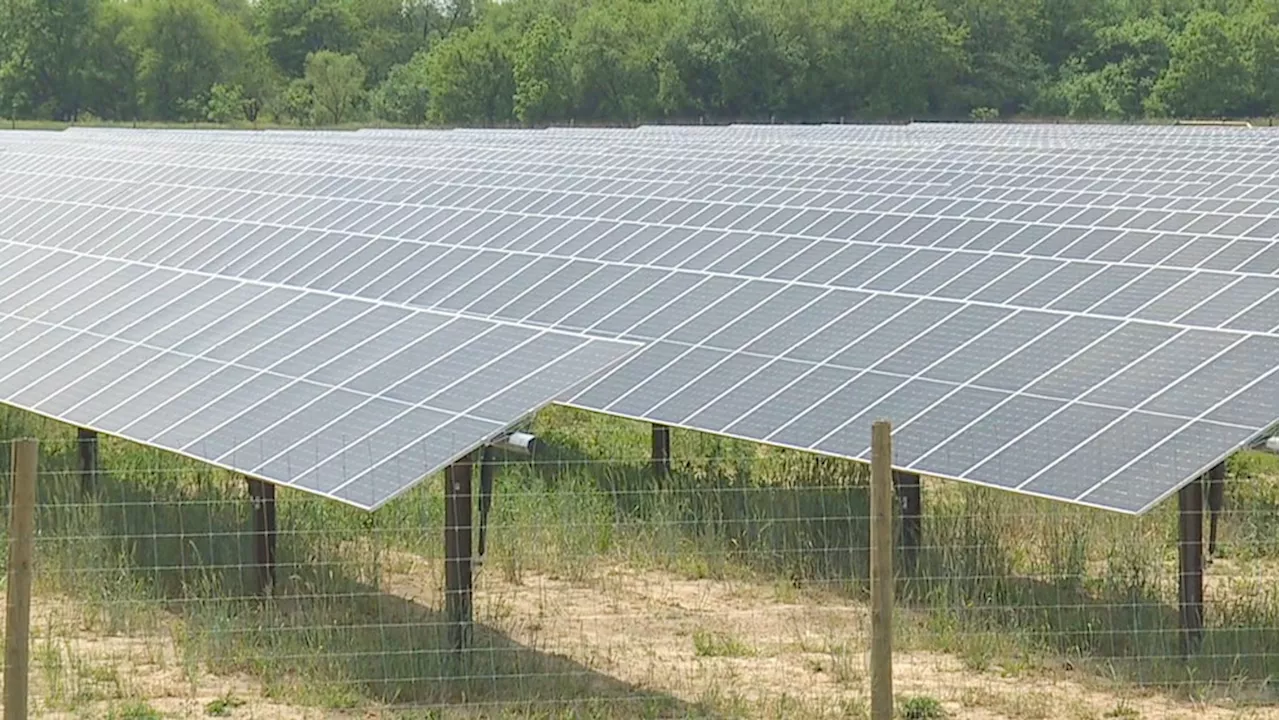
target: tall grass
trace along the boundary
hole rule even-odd
[[[389,577],[419,576],[434,591],[441,566],[442,492],[436,477],[372,514],[282,489],[279,494],[281,596],[264,603],[253,593],[248,501],[236,476],[128,443],[103,440],[102,460],[107,471],[95,497],[82,496],[75,470],[74,431],[27,414],[0,409],[0,438],[36,434],[42,441],[37,578],[40,592],[73,597],[106,633],[144,632],[166,623],[184,657],[216,673],[249,672],[282,698],[332,707],[495,703],[507,708],[589,708],[589,717],[701,714],[704,710],[622,683],[573,662],[526,647],[481,623],[475,649],[461,658],[446,650],[437,592],[411,600],[385,587]],[[953,652],[972,668],[1037,666],[1063,659],[1109,680],[1173,688],[1202,696],[1220,692],[1274,701],[1277,675],[1276,488],[1274,459],[1235,459],[1221,534],[1223,581],[1211,587],[1203,651],[1191,659],[1178,657],[1174,517],[1167,507],[1137,519],[949,483],[926,483],[923,547],[915,576],[901,578],[900,648]],[[555,407],[538,416],[535,428],[551,449],[533,461],[511,460],[498,474],[486,565],[514,584],[535,572],[584,583],[616,566],[669,571],[689,577],[753,579],[860,601],[867,586],[868,501],[865,470],[853,463],[688,432],[675,433],[673,474],[661,480],[648,470],[648,427]]]

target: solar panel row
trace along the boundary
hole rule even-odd
[[[502,424],[553,398],[588,409],[866,460],[869,423],[879,416],[895,420],[897,466],[1127,512],[1143,511],[1277,419],[1277,179],[1262,150],[1275,146],[1275,133],[939,128],[754,128],[607,131],[305,134],[161,133],[81,133],[9,146],[0,155],[0,224],[15,253],[9,264],[46,278],[56,255],[95,278],[106,263],[323,299],[334,307],[357,303],[359,315],[334,315],[317,332],[339,333],[315,357],[349,346],[345,333],[377,332],[374,310],[417,314],[465,329],[450,337],[410,328],[401,339],[438,353],[457,347],[458,373],[491,357],[466,344],[481,322],[563,343],[533,357],[548,368],[573,367],[574,351],[594,368],[609,367],[639,341],[645,348],[594,381],[577,386],[573,371],[546,370],[562,382],[483,420]],[[259,426],[233,422],[244,433],[237,447],[173,448],[278,480],[295,468],[267,450],[249,452]],[[463,451],[451,446],[440,463],[417,458],[378,481],[352,480],[374,503]],[[333,444],[333,437],[275,421],[276,442]],[[281,326],[281,351],[317,339],[293,317]],[[455,393],[433,387],[436,395],[402,399],[434,410]],[[378,381],[364,401],[386,400],[399,375]],[[346,390],[356,377],[337,374],[328,392]],[[398,435],[374,453],[393,457]],[[415,416],[405,426],[444,427]],[[479,427],[457,447],[483,441]]]
[[[366,507],[377,507],[426,473],[444,465],[554,398],[555,394],[616,361],[632,348],[626,344],[313,292],[0,241],[0,395],[7,403]]]

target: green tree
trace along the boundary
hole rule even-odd
[[[511,120],[515,87],[512,67],[506,46],[491,29],[483,26],[476,29],[464,29],[457,31],[432,47],[425,61],[431,95],[428,108],[428,119],[440,124],[480,123],[490,125]]]
[[[145,0],[138,8],[137,22],[132,27],[132,44],[139,58],[138,81],[142,103],[151,117],[167,120],[192,120],[204,117],[211,88],[215,83],[237,77],[244,69],[253,52],[253,42],[246,29],[232,17],[220,14],[210,0]]]
[[[892,0],[847,0],[837,18],[832,43],[836,57],[835,67],[826,70],[837,81],[831,90],[844,100],[843,111],[870,118],[882,118],[937,114],[941,111],[949,93],[960,83],[965,65],[966,30],[950,21],[942,12],[923,3],[907,6]],[[966,116],[971,108],[967,103],[963,108]]]
[[[264,40],[267,54],[287,76],[296,77],[303,75],[307,57],[312,53],[324,50],[340,53],[353,52],[359,45],[358,31],[359,22],[347,0],[258,0],[255,10],[258,32]]]
[[[1033,38],[1033,50],[1050,70],[1063,66],[1072,58],[1080,56],[1088,51],[1099,29],[1120,24],[1131,19],[1136,20],[1147,19],[1162,21],[1158,15],[1148,14],[1137,14],[1126,16],[1122,4],[1113,0],[1041,0],[1034,12],[1035,22],[1031,29],[1036,32]]]
[[[1169,62],[1169,44],[1172,32],[1162,19],[1152,17],[1126,21],[1119,25],[1100,28],[1091,43],[1080,55],[1067,61],[1059,71],[1060,78],[1042,88],[1034,108],[1040,115],[1067,115],[1074,118],[1135,118],[1143,116],[1146,101],[1156,80]]]
[[[245,113],[245,100],[242,88],[237,85],[227,85],[216,83],[211,87],[209,100],[207,104],[207,116],[210,121],[220,123],[228,123],[241,120]]]
[[[691,113],[731,117],[772,114],[784,106],[786,69],[775,48],[773,30],[757,6],[745,0],[694,0],[663,41],[662,58],[666,63],[660,72],[673,73],[673,77],[660,76],[660,98],[665,112],[679,115]],[[671,82],[674,78],[681,86],[677,93]]]
[[[356,21],[357,42],[355,52],[367,69],[372,83],[381,83],[393,67],[406,63],[424,44],[412,7],[401,0],[362,0],[352,6]]]
[[[515,48],[512,65],[515,90],[513,111],[517,119],[526,124],[534,124],[545,120],[561,118],[568,114],[570,107],[571,83],[567,51],[567,33],[563,25],[551,15],[545,15],[538,18],[529,29],[524,32]]]
[[[1230,32],[1231,22],[1221,13],[1210,11],[1198,11],[1191,16],[1183,30],[1172,40],[1169,65],[1156,81],[1145,104],[1148,112],[1157,115],[1212,117],[1228,116],[1238,113],[1250,104],[1249,93],[1252,88],[1251,70],[1244,57],[1243,49]]]
[[[242,88],[244,99],[244,118],[254,123],[262,111],[277,105],[285,83],[284,78],[267,55],[265,46],[259,38],[251,38],[240,59],[236,72],[225,79]]]
[[[420,52],[413,56],[409,62],[392,67],[385,80],[376,88],[373,98],[374,110],[378,117],[391,122],[418,125],[425,122],[431,93],[428,83],[428,53]]]
[[[1100,71],[1087,71],[1077,62],[1074,68],[1064,68],[1062,78],[1043,89],[1032,106],[1033,111],[1039,114],[1085,120],[1119,116],[1123,114],[1116,102],[1116,66],[1110,65]]]
[[[1042,31],[1041,6],[1037,0],[940,0],[939,5],[952,22],[966,28],[963,71],[956,80],[950,93],[950,114],[965,115],[974,107],[994,107],[1004,115],[1012,115],[1021,111],[1033,100],[1039,87],[1048,75],[1048,68],[1036,49]]]
[[[98,10],[85,52],[87,58],[83,98],[85,108],[95,115],[108,120],[137,120],[141,112],[138,83],[140,68],[140,59],[133,42],[135,33],[133,29],[137,21],[138,7],[132,3],[109,2],[102,5]]]
[[[501,0],[3,0],[0,4],[0,112],[72,120],[84,111],[108,119],[190,120],[234,115],[238,103],[249,120],[264,112],[300,122],[348,120],[365,104],[362,92],[332,113],[334,98],[304,79],[307,57],[323,51],[358,58],[371,91],[366,98],[379,117],[399,122],[538,124],[571,118],[613,123],[704,116],[728,120],[819,120],[845,116],[868,118],[1006,116],[1022,112],[1083,118],[1135,118],[1148,115],[1256,116],[1276,114],[1280,39],[1277,0]]]
[[[1278,111],[1277,93],[1280,88],[1280,14],[1280,6],[1273,0],[1253,0],[1237,15],[1232,30],[1244,61],[1249,70],[1251,85],[1247,101],[1242,109],[1243,113],[1252,116],[1275,116]]]
[[[296,78],[289,83],[281,95],[277,110],[277,117],[282,120],[286,120],[305,125],[313,121],[314,96],[310,84],[302,78]]]
[[[658,115],[659,65],[654,43],[666,21],[675,19],[662,14],[668,7],[626,0],[609,5],[590,5],[578,15],[571,30],[568,54],[578,116],[586,118],[621,120],[629,122]]]
[[[23,97],[26,110],[38,116],[62,120],[73,120],[82,107],[88,69],[86,49],[89,45],[98,5],[97,0],[7,0],[6,16],[0,23],[0,95],[11,98]]]
[[[340,124],[349,118],[363,90],[366,71],[363,65],[356,56],[340,54],[328,51],[320,51],[307,56],[305,64],[305,79],[312,92],[315,113],[319,122],[329,124]]]

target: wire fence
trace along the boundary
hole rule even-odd
[[[491,511],[477,496],[473,516],[474,621],[466,649],[456,650],[445,605],[444,483],[437,475],[372,514],[284,488],[275,493],[274,582],[269,582],[257,539],[263,537],[244,478],[162,452],[105,437],[96,443],[96,476],[81,470],[87,453],[75,430],[9,409],[0,412],[0,466],[10,475],[9,439],[32,435],[40,439],[29,673],[31,713],[37,717],[789,717],[867,717],[869,473],[854,463],[673,430],[669,473],[651,464],[648,426],[558,408],[541,413],[534,424],[543,444],[533,457],[497,453]],[[898,549],[893,665],[898,713],[905,718],[1275,717],[1277,702],[1277,486],[1274,456],[1243,454],[1231,459],[1213,555],[1204,566],[1204,631],[1188,655],[1179,612],[1178,518],[1175,502],[1136,518],[925,478],[915,559]]]

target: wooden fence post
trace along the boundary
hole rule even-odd
[[[891,720],[894,712],[892,673],[892,628],[894,571],[893,566],[893,501],[891,424],[887,421],[882,420],[874,422],[872,436],[871,513],[870,523],[871,633],[870,664],[871,720]]]
[[[30,600],[32,581],[32,561],[34,538],[34,513],[36,480],[38,460],[38,442],[33,439],[21,439],[12,442],[12,478],[10,503],[8,574],[6,598],[5,677],[5,720],[25,720],[28,714],[28,676],[29,654]]]

